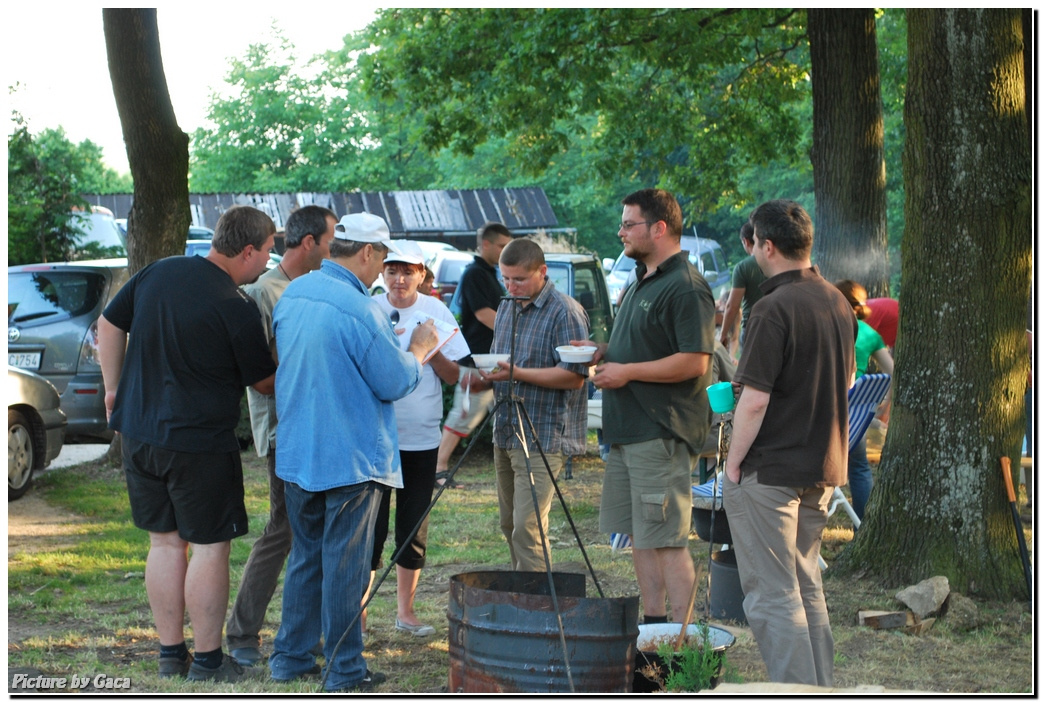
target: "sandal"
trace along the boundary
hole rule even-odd
[[[440,471],[435,474],[435,478],[439,486],[444,485],[450,489],[460,489],[466,487],[462,484],[457,482],[453,479],[449,478],[449,471]]]

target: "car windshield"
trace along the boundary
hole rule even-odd
[[[9,272],[8,293],[8,323],[20,323],[61,314],[76,316],[92,311],[100,300],[105,288],[105,279],[102,274],[90,271],[41,271],[37,272]]]
[[[86,250],[105,256],[126,256],[123,237],[112,216],[101,212],[84,213],[80,212],[75,212],[70,215],[72,225],[82,232],[82,237],[76,245],[77,249]],[[91,245],[95,245],[98,251],[91,250]]]
[[[635,260],[624,254],[620,254],[612,269],[612,273],[616,271],[624,273],[632,270],[635,266]]]
[[[438,270],[438,284],[451,283],[457,284],[461,276],[462,272],[473,259],[464,260],[452,259],[446,259],[441,264]]]

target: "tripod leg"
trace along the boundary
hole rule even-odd
[[[550,563],[548,539],[544,527],[527,443],[525,439],[523,426],[525,421],[531,429],[534,440],[549,477],[559,496],[559,489],[548,460],[538,442],[534,427],[520,399],[511,398],[511,402],[520,407],[517,435],[523,451],[526,470],[537,524],[542,546],[548,585],[557,620],[562,652],[570,690],[575,690],[570,663],[570,659],[559,602]]]
[[[559,484],[549,466],[549,462],[535,433],[533,425],[522,402],[518,399],[521,415],[531,428],[535,446],[543,462],[565,515],[595,586],[601,598],[605,596],[582,540],[560,488]]]
[[[447,479],[446,484],[440,486],[433,496],[429,505],[407,538],[403,541],[402,545],[395,553],[379,578],[373,583],[370,575],[370,588],[355,618],[350,622],[334,648],[334,654],[346,638],[347,634],[354,626],[358,624],[369,604],[387,578],[392,568],[396,566],[404,550],[416,535],[424,522],[447,487],[448,481]],[[505,398],[498,401],[491,409],[489,413],[473,436],[480,436],[488,422],[491,421],[498,407],[506,401]],[[460,459],[450,471],[447,478],[451,479],[470,453],[474,444],[472,441]],[[328,667],[324,675],[328,676]]]

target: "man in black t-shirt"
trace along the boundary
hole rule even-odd
[[[134,275],[106,308],[98,323],[99,348],[110,426],[122,435],[123,462],[134,523],[151,536],[144,580],[160,643],[159,677],[185,676],[190,680],[235,681],[243,675],[242,668],[220,649],[229,592],[229,559],[231,540],[248,532],[239,448],[234,432],[245,385],[265,394],[273,393],[275,368],[256,304],[237,287],[257,279],[264,270],[274,243],[275,226],[270,217],[252,207],[236,207],[228,209],[217,223],[208,257],[178,256],[155,261]],[[183,627],[185,607],[190,615],[195,645],[195,659],[188,653]]]
[[[508,228],[498,222],[488,222],[477,231],[479,254],[463,272],[456,293],[460,301],[460,329],[472,354],[488,354],[491,348],[496,312],[504,292],[495,273],[501,251],[513,238]],[[452,408],[444,424],[437,462],[438,484],[444,484],[447,477],[449,459],[462,438],[468,436],[480,425],[494,401],[494,394],[491,390],[469,393],[467,388],[473,364],[469,357],[461,361],[459,382],[456,386]],[[452,482],[451,487],[459,486]]]

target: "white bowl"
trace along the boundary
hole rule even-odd
[[[576,346],[567,345],[555,347],[559,354],[563,362],[570,363],[587,363],[591,361],[597,350],[597,346]]]
[[[473,354],[472,358],[477,368],[485,372],[489,372],[497,368],[499,361],[508,361],[510,357],[509,354]]]
[[[675,623],[649,624],[638,625],[637,649],[641,651],[656,652],[660,643],[664,642],[673,643],[680,633],[681,629],[681,623]],[[732,646],[736,640],[735,636],[725,629],[715,626],[708,626],[708,633],[709,644],[713,650],[722,651]],[[700,644],[702,634],[698,624],[692,623],[687,627],[688,643]]]

